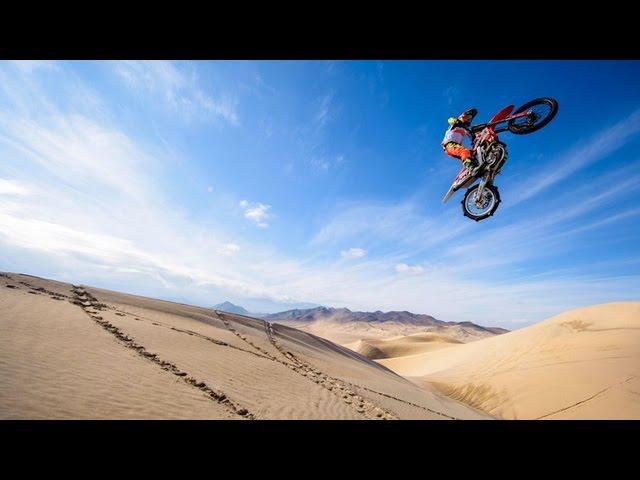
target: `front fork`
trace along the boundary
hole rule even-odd
[[[475,202],[478,206],[481,204],[483,191],[486,186],[492,184],[494,179],[495,174],[489,171],[483,178],[478,187],[474,196],[475,198]]]
[[[475,202],[478,206],[481,203],[482,195],[484,189],[488,181],[488,176],[485,176],[482,181],[481,181],[477,190],[476,189],[475,198]]]
[[[485,174],[485,175],[480,183],[478,188],[475,194],[475,201],[477,205],[481,202],[482,196],[483,191],[490,177],[490,173]],[[476,160],[478,164],[476,168],[480,168],[484,162],[484,156],[482,148],[477,148],[476,153]]]
[[[482,198],[482,194],[485,187],[492,184],[495,177],[502,167],[506,161],[508,157],[507,151],[505,147],[503,147],[503,158],[498,160],[496,165],[491,165],[492,169],[490,167],[480,183],[475,195],[475,200],[478,205]],[[478,154],[482,158],[482,154],[479,148]],[[484,161],[484,158],[481,159]]]

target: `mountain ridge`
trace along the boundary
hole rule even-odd
[[[303,309],[297,308],[269,314],[249,312],[245,308],[226,301],[211,308],[220,311],[262,319],[270,323],[279,323],[319,335],[343,345],[362,339],[385,338],[398,335],[408,335],[428,331],[451,335],[454,338],[470,341],[489,336],[500,335],[510,331],[500,327],[487,327],[468,321],[459,322],[443,321],[427,314],[417,314],[405,310],[384,312],[379,310],[372,312],[353,311],[347,308],[340,308],[321,306]]]
[[[500,327],[486,327],[467,321],[459,322],[443,321],[426,314],[418,314],[407,311],[393,311],[383,312],[379,310],[372,312],[351,311],[347,308],[317,307],[308,309],[295,309],[264,315],[264,319],[271,322],[279,321],[311,322],[322,320],[329,320],[336,323],[343,323],[357,321],[380,323],[389,322],[397,322],[410,325],[435,327],[456,326],[482,330],[494,334],[501,334],[510,331]]]

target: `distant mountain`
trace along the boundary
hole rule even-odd
[[[429,332],[443,334],[465,343],[487,337],[502,334],[509,331],[498,327],[484,327],[471,322],[446,322],[425,314],[416,314],[408,311],[368,312],[352,311],[346,308],[334,308],[321,306],[303,309],[295,309],[269,314],[262,314],[248,311],[244,308],[227,301],[211,307],[229,313],[249,316],[287,325],[328,339],[342,345],[361,339],[387,338],[395,336]]]
[[[263,318],[270,321],[306,321],[311,322],[319,320],[330,320],[337,323],[343,323],[355,321],[376,322],[399,322],[414,325],[424,325],[433,326],[446,323],[424,314],[416,314],[406,311],[396,311],[384,312],[380,311],[372,312],[366,312],[352,311],[346,308],[317,307],[309,309],[296,309],[267,315]]]
[[[262,316],[266,321],[288,324],[297,328],[326,337],[343,344],[358,338],[371,337],[382,337],[392,335],[406,335],[425,331],[445,333],[463,341],[469,341],[508,332],[509,331],[498,327],[484,327],[471,322],[446,322],[425,314],[416,314],[408,311],[372,312],[352,311],[346,308],[317,307],[308,309],[296,309]]]
[[[219,310],[230,313],[244,315],[252,315],[247,310],[242,307],[227,301],[210,307],[215,310]]]

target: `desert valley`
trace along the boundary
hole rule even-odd
[[[214,308],[197,307],[13,273],[1,273],[0,278],[0,418],[5,419],[346,419],[640,419],[640,301],[603,304],[570,311],[515,331],[463,322],[446,322],[408,312],[359,312],[321,307],[254,317]]]

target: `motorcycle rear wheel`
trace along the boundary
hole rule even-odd
[[[487,218],[493,215],[497,209],[501,201],[497,186],[492,185],[485,185],[482,195],[483,199],[477,205],[475,195],[480,185],[475,185],[467,190],[461,203],[464,216],[465,216],[477,222]]]
[[[558,104],[556,100],[552,98],[539,98],[524,104],[515,111],[513,115],[527,111],[530,111],[531,115],[508,121],[508,129],[515,134],[528,134],[538,130],[545,126],[556,116],[558,109]]]

